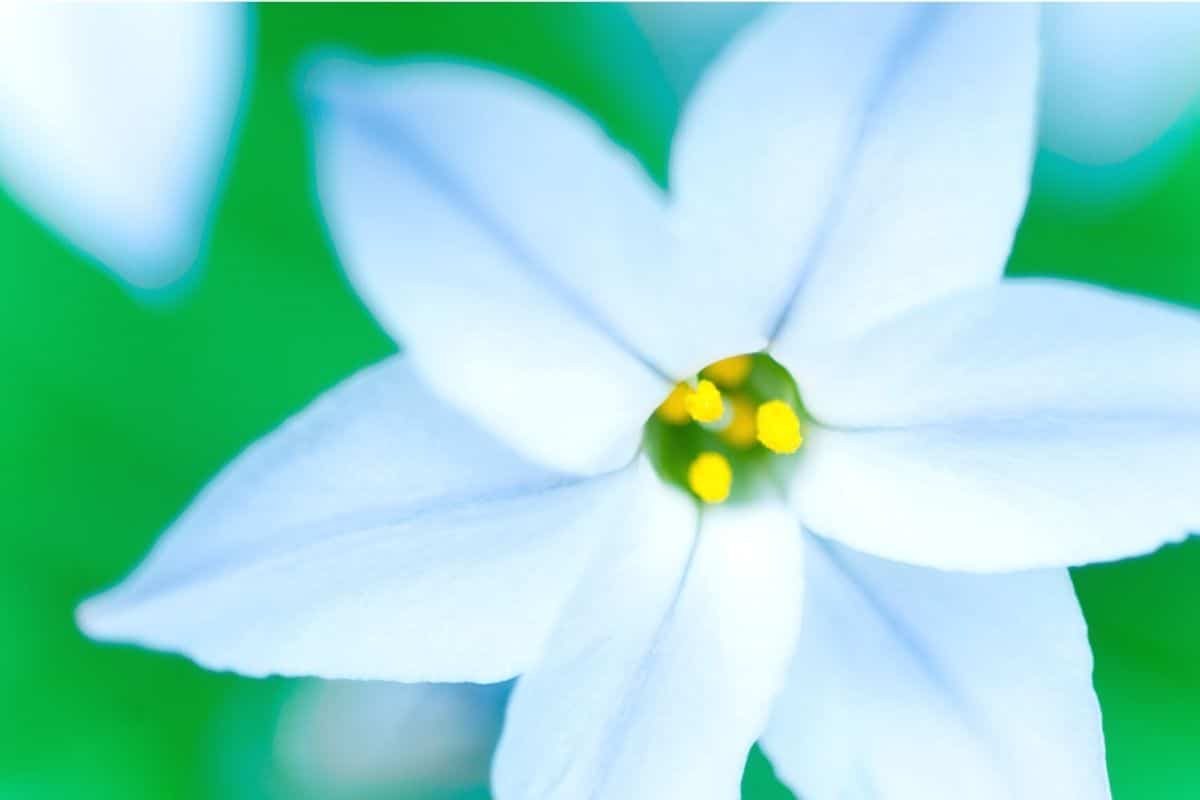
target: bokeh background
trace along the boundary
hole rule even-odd
[[[195,492],[233,455],[339,379],[395,349],[344,282],[314,200],[306,126],[297,90],[298,71],[309,53],[335,46],[383,58],[411,54],[464,56],[533,77],[586,107],[662,181],[671,134],[683,97],[723,36],[754,12],[743,9],[694,10],[680,28],[669,11],[608,6],[268,6],[254,10],[249,83],[211,229],[196,270],[170,292],[133,293],[60,240],[0,190],[0,785],[0,798],[477,798],[486,798],[486,743],[500,721],[503,689],[483,689],[467,703],[458,694],[406,697],[311,681],[251,680],[203,671],[183,658],[88,642],[75,630],[72,614],[78,600],[122,577]],[[1090,626],[1115,798],[1200,798],[1200,540],[1144,558],[1072,573]],[[1125,193],[1104,188],[1140,168],[1138,159],[1117,167],[1087,168],[1045,151],[1038,154],[1032,196],[1009,267],[1010,274],[1059,274],[1200,307],[1200,138],[1186,116],[1170,133],[1170,159],[1143,157],[1154,168]],[[745,775],[745,798],[789,798],[756,752]],[[439,746],[439,730],[473,735]]]

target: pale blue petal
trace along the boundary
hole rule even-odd
[[[403,342],[420,370],[439,393],[526,455],[559,468],[588,473],[628,461],[639,444],[642,424],[672,386],[651,340],[674,341],[670,312],[680,301],[662,286],[667,241],[662,218],[662,197],[633,158],[613,145],[590,119],[552,95],[499,73],[453,64],[416,64],[377,69],[334,60],[323,62],[311,72],[317,175],[322,204],[335,245],[353,283],[386,328]]]
[[[587,479],[550,472],[522,461],[422,388],[403,359],[394,357],[349,379],[235,460],[195,501],[127,581],[81,606],[78,623],[92,637],[184,653],[204,666],[254,675],[279,674],[417,681],[496,681],[518,674],[534,661],[566,595],[579,577],[597,541],[630,524],[633,470]]]
[[[762,729],[793,652],[802,597],[802,541],[792,514],[777,506],[705,509],[698,534],[694,506],[664,487],[659,507],[612,545],[608,559],[599,559],[567,606],[540,664],[520,678],[513,694],[492,774],[497,800],[612,798],[627,800],[737,798],[747,753]]]
[[[794,500],[809,528],[865,551],[902,561],[952,569],[999,570],[1080,564],[1139,555],[1200,529],[1200,370],[1200,314],[1086,285],[1046,280],[1016,280],[949,298],[876,330],[860,342],[796,373],[808,407],[824,426],[811,430],[794,488]]]
[[[1037,71],[1037,14],[1031,7],[799,6],[767,13],[746,28],[704,77],[683,120],[671,162],[671,184],[681,234],[695,264],[717,260],[729,274],[738,274],[739,305],[755,311],[742,317],[786,356],[797,359],[824,340],[841,338],[953,289],[993,281],[1001,275],[1026,199],[1032,160]]]
[[[870,798],[876,800],[1011,800],[1015,798],[1053,798],[1057,800],[1104,800],[1109,797],[1100,712],[1091,681],[1092,660],[1084,621],[1066,570],[980,576],[911,567],[873,558],[811,537],[807,549],[808,589],[797,655],[762,742],[778,776],[803,798]]]
[[[238,5],[103,5],[11,4],[0,8],[0,184],[59,234],[136,288],[158,288],[176,279],[196,261],[237,113],[247,66],[248,10]]]

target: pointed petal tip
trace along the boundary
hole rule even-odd
[[[111,642],[122,640],[125,636],[119,624],[119,617],[112,601],[112,591],[106,591],[89,597],[80,602],[75,609],[74,616],[75,624],[81,633],[94,640]]]
[[[143,627],[138,624],[139,611],[145,611],[145,604],[129,602],[125,597],[124,584],[117,585],[83,599],[75,608],[74,617],[76,627],[85,636],[98,642],[133,645],[179,652],[169,641],[165,642],[147,634]]]
[[[236,666],[221,658],[214,658],[202,649],[191,649],[168,637],[157,636],[136,621],[138,607],[122,601],[119,586],[84,599],[76,608],[74,616],[76,626],[83,635],[95,642],[114,645],[124,645],[158,651],[187,659],[205,670],[216,672],[226,672],[254,678],[282,677],[307,677],[305,673],[291,673],[266,669],[254,664]]]

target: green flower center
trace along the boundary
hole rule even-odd
[[[763,352],[730,357],[710,364],[691,380],[677,385],[645,424],[644,447],[660,476],[706,503],[743,502],[784,485],[804,440],[803,432],[809,418],[802,405],[796,385],[787,370]]]

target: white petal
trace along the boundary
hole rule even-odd
[[[661,318],[673,300],[655,287],[666,252],[660,195],[630,156],[614,147],[590,120],[552,96],[497,73],[447,63],[375,68],[326,61],[313,74],[318,180],[322,202],[336,246],[353,282],[384,325],[401,340],[437,391],[527,455],[565,470],[592,471],[628,461],[638,444],[645,419],[670,388],[671,382],[646,355],[648,340],[674,335]]]
[[[305,788],[305,797],[336,797],[377,793],[383,788],[400,790],[418,788],[452,789],[486,786],[493,748],[499,735],[510,684],[408,684],[362,681],[315,681],[301,684],[281,710],[274,739],[276,764],[291,782]]]
[[[822,422],[841,427],[812,430],[797,477],[795,500],[809,528],[876,555],[950,569],[987,570],[1071,565],[1138,555],[1200,529],[1200,371],[1200,314],[1075,283],[1020,279],[948,299],[881,328],[842,355],[798,376],[808,406]]]
[[[592,479],[564,476],[525,463],[430,395],[397,357],[349,379],[233,462],[199,497],[128,581],[80,607],[79,624],[91,636],[185,653],[204,666],[255,675],[274,673],[411,681],[492,681],[508,678],[530,666],[598,540],[623,526],[635,511],[631,483],[641,472],[630,470]]]
[[[1042,145],[1079,163],[1095,165],[1113,164],[1128,159],[1154,143],[1179,119],[1200,91],[1200,7],[1192,4],[1049,4],[1045,7],[1044,40],[1045,61],[1040,120]]]
[[[747,753],[761,731],[793,651],[801,602],[801,541],[795,521],[782,507],[705,509],[698,534],[693,510],[675,501],[632,530],[603,566],[593,569],[569,603],[547,647],[545,660],[517,681],[495,762],[493,782],[497,800],[603,798],[737,798]]]
[[[982,418],[1027,418],[1034,415],[1157,416],[1185,417],[1200,414],[1200,372],[1188,368],[1200,360],[1200,312],[1080,283],[1038,278],[1020,278],[945,298],[847,345],[831,357],[797,364],[794,371],[809,409],[824,423],[860,428],[924,425]]]
[[[1013,798],[1108,799],[1100,710],[1091,683],[1092,660],[1083,619],[1066,570],[984,576],[942,572],[890,563],[812,539],[808,552],[808,591],[797,658],[762,741],[778,775],[802,797],[889,800],[1009,800]]]
[[[247,10],[237,6],[203,6],[6,4],[0,11],[0,179],[14,196],[71,242],[136,287],[158,288],[180,276],[196,260],[241,96],[247,59]]]
[[[743,279],[758,296],[755,324],[763,334],[782,336],[777,345],[786,356],[803,353],[817,341],[848,335],[948,291],[1000,277],[1026,200],[1032,156],[1037,67],[1036,10],[1026,7],[802,6],[762,16],[746,30],[712,69],[682,123],[671,173],[681,224],[699,259],[718,258],[726,269],[750,270]]]

